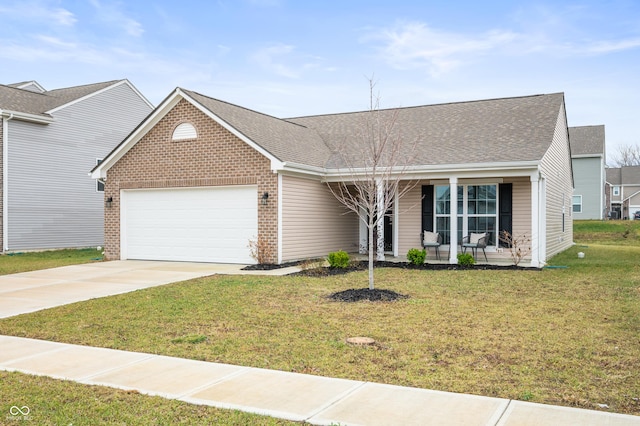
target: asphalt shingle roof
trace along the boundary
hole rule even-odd
[[[392,135],[401,139],[406,151],[415,144],[416,149],[409,165],[431,165],[537,161],[541,159],[552,142],[558,118],[564,103],[564,94],[552,94],[391,109],[377,111],[382,122],[387,123],[395,119]],[[366,119],[372,117],[369,111],[280,119],[183,89],[183,91],[210,111],[282,161],[329,168],[363,166],[360,139]]]
[[[0,110],[6,110],[50,117],[48,112],[56,108],[112,85],[120,80],[85,85],[53,90],[40,93],[17,88],[7,85],[0,85]]]
[[[626,166],[621,168],[621,181],[623,185],[640,185],[640,166]]]
[[[564,94],[552,94],[402,108],[379,111],[382,122],[388,122],[395,113],[394,135],[400,138],[407,147],[412,147],[415,142],[416,151],[409,165],[431,165],[534,161],[541,159],[552,142],[559,114],[564,104]],[[333,154],[326,166],[332,167],[357,166],[359,154],[356,150],[347,150],[349,157],[345,163],[345,158],[337,154],[341,145],[354,147],[369,111],[361,112],[293,118],[289,121],[315,129],[331,149]]]
[[[622,185],[621,168],[608,168],[605,170],[606,176],[606,181],[611,184],[614,185]]]
[[[605,151],[605,130],[604,125],[597,125],[593,126],[569,127],[569,132],[571,152],[572,155],[604,155]]]

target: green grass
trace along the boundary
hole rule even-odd
[[[614,221],[582,220],[584,221],[574,221],[574,241],[584,244],[595,243],[610,245],[614,245],[635,246],[640,245],[640,221],[619,220]]]
[[[206,406],[200,406],[158,397],[146,396],[135,392],[119,390],[106,387],[82,385],[78,383],[16,373],[0,372],[0,424],[11,425],[72,425],[76,426],[113,425],[249,425],[293,425],[297,423],[230,410],[224,410]],[[12,417],[10,410],[12,406],[21,407],[29,407],[26,418],[14,410],[17,415]],[[22,413],[27,413],[25,408]]]
[[[101,251],[97,251],[95,247],[85,249],[69,249],[34,252],[16,253],[0,255],[0,275],[10,274],[77,264],[94,262],[102,259]]]
[[[331,292],[367,286],[366,271],[325,278],[293,277],[214,276],[71,305],[1,320],[0,333],[73,343],[321,375],[594,409],[606,403],[612,412],[640,414],[640,247],[639,238],[622,235],[617,222],[576,222],[577,245],[552,259],[551,265],[567,267],[537,271],[424,271],[392,269],[376,269],[376,286],[411,296],[393,303],[339,303],[326,299]],[[367,336],[377,340],[371,348],[346,345],[346,337]],[[58,392],[65,394],[66,383]]]

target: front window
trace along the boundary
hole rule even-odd
[[[614,186],[613,189],[613,195],[616,196],[620,196],[620,187],[618,186]]]
[[[457,207],[458,241],[471,233],[489,232],[489,245],[496,245],[497,237],[496,233],[498,220],[497,197],[497,185],[458,185],[457,190]],[[442,234],[444,244],[450,244],[450,186],[436,186],[435,191],[436,231]]]
[[[573,196],[572,205],[572,211],[576,213],[581,213],[582,211],[582,196],[580,195],[575,195]]]

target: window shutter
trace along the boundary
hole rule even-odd
[[[433,232],[434,222],[434,185],[422,185],[422,231],[429,231]]]
[[[510,183],[499,185],[499,224],[500,236],[504,230],[505,231],[512,235],[512,200],[513,196],[512,191],[512,184]],[[499,245],[503,248],[509,246],[504,242],[500,240]]]

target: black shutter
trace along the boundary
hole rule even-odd
[[[511,182],[506,184],[499,184],[499,228],[500,232],[499,237],[505,231],[512,235],[512,197],[513,199],[512,190],[512,186]],[[506,243],[500,240],[499,245],[502,247],[507,247]]]
[[[422,231],[429,231],[433,232],[434,218],[434,185],[422,185]]]

